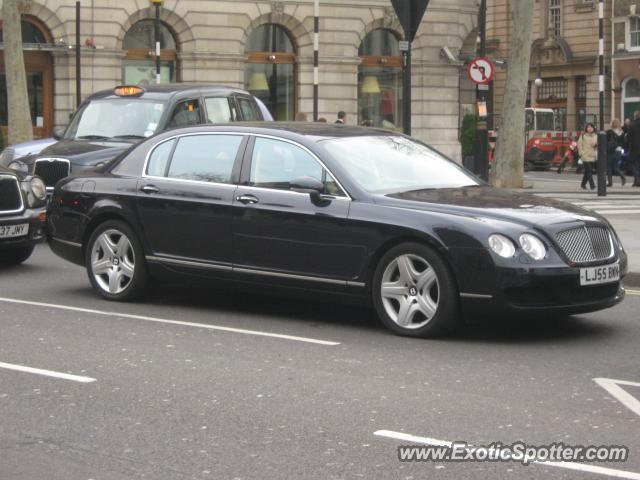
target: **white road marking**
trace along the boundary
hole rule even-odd
[[[620,210],[595,209],[594,211],[601,214],[605,215],[620,214],[635,214],[640,213],[640,209]]]
[[[80,376],[47,370],[19,365],[0,362],[0,368],[10,370],[46,376],[68,380],[83,383],[89,383],[94,382],[97,380],[90,377]]]
[[[638,290],[633,290],[625,289],[626,294],[628,294],[636,296],[640,296],[640,291]]]
[[[613,396],[621,403],[631,411],[640,416],[640,401],[620,387],[619,385],[622,385],[640,387],[640,383],[606,378],[594,378],[593,380]]]
[[[192,327],[250,335],[268,337],[309,343],[327,346],[336,346],[341,344],[338,342],[328,341],[304,337],[251,330],[198,323],[181,321],[131,314],[115,312],[103,311],[78,307],[63,305],[29,301],[24,300],[0,297],[0,302],[28,305],[46,308],[50,308],[71,311],[100,315],[140,320],[166,324]]]
[[[553,467],[604,475],[611,477],[628,479],[633,480],[640,480],[640,473],[614,469],[593,465],[570,462],[556,462],[538,461],[534,460],[530,463],[549,467]],[[387,430],[374,431],[374,435],[413,443],[437,446],[445,446],[450,447],[453,442],[418,436]]]

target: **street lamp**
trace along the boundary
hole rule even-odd
[[[161,52],[160,39],[160,9],[162,5],[162,0],[151,0],[151,2],[155,7],[155,16],[154,29],[155,45],[156,67],[156,84],[161,84],[161,61],[160,56]]]

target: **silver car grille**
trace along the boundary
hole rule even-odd
[[[21,212],[24,207],[23,205],[22,196],[19,183],[16,177],[12,175],[0,175],[0,214],[9,214]]]
[[[556,234],[556,239],[560,247],[568,258],[575,263],[583,263],[609,259],[613,254],[613,242],[610,233],[606,227],[598,226],[584,226],[563,231]]]
[[[34,174],[40,176],[48,189],[52,189],[58,181],[68,176],[70,172],[70,163],[68,159],[50,158],[36,159],[35,165]]]

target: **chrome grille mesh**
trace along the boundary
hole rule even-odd
[[[43,180],[48,188],[53,188],[59,180],[68,176],[70,171],[70,162],[65,159],[56,159],[54,158],[50,159],[40,159],[36,160],[34,174],[40,176]]]
[[[560,247],[570,260],[575,263],[582,263],[603,260],[608,258],[613,254],[611,237],[607,228],[598,226],[586,226],[563,231],[556,234],[556,239]]]
[[[14,213],[22,210],[22,196],[19,184],[15,177],[6,175],[8,176],[0,176],[0,214]]]

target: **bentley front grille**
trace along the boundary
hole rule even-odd
[[[556,239],[560,247],[569,259],[575,263],[584,263],[603,260],[610,258],[613,254],[613,243],[610,232],[606,227],[598,226],[584,226],[563,231],[556,234]]]

